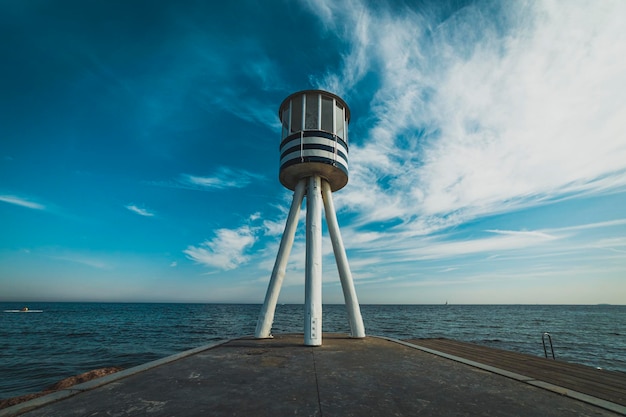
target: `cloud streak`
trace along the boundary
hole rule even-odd
[[[44,210],[47,208],[43,205],[24,198],[12,195],[0,195],[0,201],[11,204],[36,210]]]
[[[188,174],[181,174],[178,183],[185,187],[196,189],[202,189],[206,190],[213,189],[219,190],[235,188],[244,188],[249,185],[254,181],[262,180],[264,176],[244,170],[236,170],[225,167],[220,167],[213,175],[207,176],[199,176]]]
[[[62,255],[50,255],[49,258],[58,260],[70,262],[87,266],[98,269],[109,269],[112,267],[110,265],[100,259],[95,258],[91,256],[75,253],[70,253]]]
[[[132,212],[144,217],[154,217],[155,215],[154,213],[144,208],[141,208],[133,204],[130,204],[125,206],[125,208]]]
[[[543,232],[537,231],[530,232],[526,231],[489,231],[495,234],[495,236],[477,239],[446,241],[441,242],[433,241],[424,246],[405,250],[409,260],[417,260],[448,258],[485,253],[489,254],[529,248],[535,248],[540,245],[556,240],[558,237]]]

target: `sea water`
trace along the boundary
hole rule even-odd
[[[130,367],[223,339],[253,334],[260,306],[247,304],[136,304],[99,303],[30,303],[29,308],[43,311],[36,313],[3,312],[7,310],[18,310],[24,306],[13,303],[0,303],[0,399],[39,391],[64,378],[98,368],[113,366]],[[445,337],[543,357],[542,333],[550,332],[557,359],[626,373],[626,306],[593,305],[362,305],[361,310],[367,334],[406,339]],[[303,305],[277,305],[273,333],[303,333],[304,312]],[[350,333],[345,305],[324,305],[323,310],[323,332]]]

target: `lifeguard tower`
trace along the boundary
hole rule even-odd
[[[271,338],[271,330],[280,289],[284,278],[288,259],[293,243],[301,206],[305,195],[307,200],[306,215],[305,305],[304,342],[306,346],[320,346],[322,342],[322,223],[321,214],[323,205],[347,309],[352,338],[365,338],[365,331],[356,293],[344,246],[340,233],[331,193],[344,187],[348,181],[348,128],[350,113],[348,106],[339,96],[322,90],[306,90],[292,94],[283,101],[279,108],[279,116],[282,125],[279,178],[282,185],[294,192],[293,198],[279,249],[255,332],[255,338]]]

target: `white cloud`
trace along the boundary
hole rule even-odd
[[[412,255],[412,259],[435,259],[447,257],[454,257],[473,254],[486,253],[490,254],[496,252],[524,249],[525,248],[534,248],[542,244],[558,239],[559,237],[538,231],[491,231],[496,235],[488,237],[476,239],[436,242],[431,240],[427,245],[421,247],[405,250]]]
[[[615,238],[611,238],[601,239],[591,245],[592,248],[601,249],[621,254],[626,254],[626,238],[622,237],[617,237]]]
[[[252,214],[251,214],[248,219],[251,222],[258,220],[261,218],[261,214],[260,212],[256,212]]]
[[[566,8],[543,7],[538,3],[533,25],[519,27],[507,40],[493,37],[477,48],[468,60],[452,58],[449,72],[440,79],[441,85],[429,105],[433,110],[430,115],[441,133],[436,143],[424,149],[425,163],[419,170],[424,196],[424,212],[443,213],[463,209],[487,213],[593,189],[605,190],[598,181],[614,180],[614,187],[623,187],[626,150],[621,132],[626,112],[622,97],[626,90],[626,58],[626,32],[617,24],[616,16],[626,11],[572,5]]]
[[[503,230],[499,230],[496,229],[492,230],[487,230],[487,232],[496,234],[500,235],[516,237],[521,238],[543,239],[550,240],[556,237],[547,233],[539,231],[525,231]]]
[[[464,7],[435,26],[417,12],[409,10],[369,10],[359,1],[341,3],[320,0],[309,4],[331,30],[335,20],[355,29],[341,34],[350,46],[340,71],[317,81],[320,87],[350,94],[368,73],[377,73],[380,85],[371,102],[373,124],[360,146],[353,143],[350,150],[350,185],[337,194],[338,204],[360,214],[361,224],[400,218],[416,233],[427,233],[482,216],[516,210],[578,195],[601,194],[626,188],[626,140],[623,134],[623,122],[626,118],[626,34],[620,17],[626,15],[626,3],[621,1],[591,2],[554,2],[508,3],[500,9],[480,4]]]
[[[262,222],[265,230],[265,235],[270,236],[278,236],[283,234],[285,226],[286,221],[282,220],[283,221],[272,221],[266,220]]]
[[[133,204],[130,204],[125,206],[130,211],[142,216],[147,217],[153,217],[155,214],[153,212],[146,210],[148,209],[141,208]]]
[[[577,231],[589,229],[606,228],[612,228],[620,226],[626,225],[626,219],[618,219],[614,220],[608,221],[586,224],[578,225],[574,226],[566,227],[558,229],[556,230],[565,231]]]
[[[47,208],[43,205],[24,198],[12,195],[0,195],[0,201],[32,209],[39,210],[44,210]]]
[[[256,240],[255,231],[246,225],[234,230],[228,229],[220,229],[215,232],[215,236],[212,240],[207,240],[198,246],[190,246],[183,251],[188,258],[200,264],[225,270],[233,269],[246,262],[249,258],[245,255],[245,251],[253,245]]]
[[[247,250],[254,245],[261,236],[274,238],[278,235],[282,234],[285,220],[275,221],[263,220],[261,212],[254,212],[245,219],[245,224],[235,229],[229,229],[223,228],[216,231],[214,239],[208,240],[197,246],[190,245],[184,252],[188,258],[204,265],[227,270],[236,268],[246,263],[249,258],[246,254]],[[255,262],[261,265],[261,269],[271,269],[270,261],[276,256],[278,241],[274,244],[270,244],[256,252]],[[285,207],[279,207],[279,211],[283,212]]]
[[[187,174],[181,174],[179,182],[184,186],[199,189],[216,189],[239,188],[243,188],[255,181],[263,179],[263,176],[243,170],[235,170],[225,167],[220,167],[216,173],[210,176],[198,176]]]

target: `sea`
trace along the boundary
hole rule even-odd
[[[31,303],[27,305],[34,313],[8,312],[21,309],[23,304],[0,303],[0,399],[41,391],[62,379],[94,369],[113,366],[127,368],[220,340],[253,334],[261,306],[253,304],[56,303]],[[626,373],[626,305],[445,305],[360,305],[367,334],[403,339],[434,338],[449,338],[544,357],[542,334],[549,332],[556,360],[579,363],[594,367]],[[277,305],[272,334],[304,332],[304,305]],[[345,305],[323,305],[323,332],[350,333]],[[546,351],[551,356],[549,344]]]

